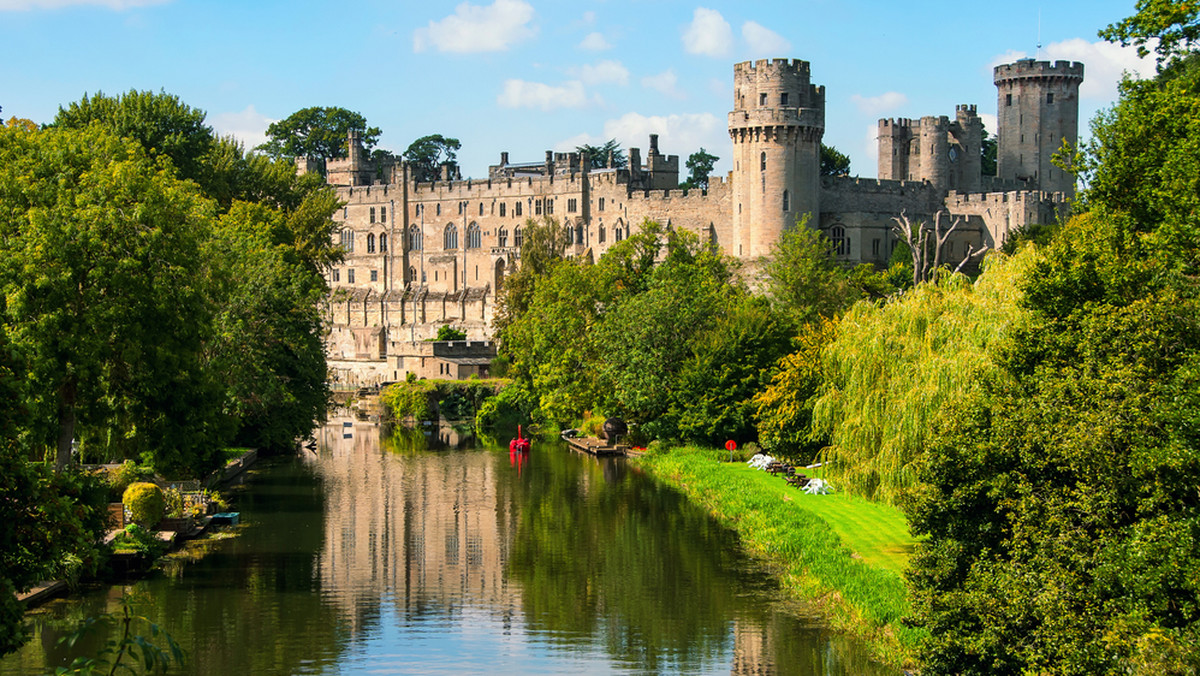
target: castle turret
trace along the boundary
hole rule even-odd
[[[810,83],[810,64],[800,60],[775,59],[735,64],[735,107],[728,117],[734,152],[733,191],[733,253],[742,259],[768,255],[785,229],[793,227],[800,216],[812,214],[811,225],[816,226],[820,205],[820,145],[824,127],[825,90]]]
[[[1084,76],[1084,64],[1065,61],[1048,62],[1023,59],[1014,63],[997,66],[994,70],[994,81],[998,90],[998,178],[1023,181],[1032,189],[1070,194],[1074,193],[1074,177],[1052,164],[1052,157],[1064,141],[1073,147],[1078,142],[1078,91]]]

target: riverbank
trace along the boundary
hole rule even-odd
[[[659,480],[673,486],[706,509],[723,524],[737,532],[745,548],[776,571],[783,591],[796,599],[815,604],[834,627],[866,641],[877,659],[892,666],[912,668],[921,633],[900,623],[910,610],[901,575],[914,542],[900,511],[848,495],[808,495],[773,476],[740,463],[722,461],[725,452],[687,447],[649,455],[630,461]]]

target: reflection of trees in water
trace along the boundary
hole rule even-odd
[[[379,433],[381,446],[390,452],[407,453],[436,450],[463,450],[475,448],[478,443],[474,435],[474,430],[470,424],[453,424],[443,418],[426,425],[424,422],[388,424],[380,427]]]

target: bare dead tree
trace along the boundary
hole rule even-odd
[[[943,210],[936,211],[932,225],[923,221],[911,222],[903,209],[899,217],[894,217],[893,232],[909,246],[912,258],[914,285],[931,278],[934,271],[941,267],[944,247],[951,235],[965,220],[959,216],[952,217]],[[954,271],[959,272],[968,261],[988,250],[987,245],[978,250],[969,245],[966,254]],[[942,222],[943,213],[949,218],[948,226],[943,229]]]

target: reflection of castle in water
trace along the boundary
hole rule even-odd
[[[390,603],[403,626],[408,618],[431,614],[477,617],[481,608],[506,629],[526,625],[523,585],[508,574],[520,513],[509,492],[515,468],[509,466],[508,452],[454,451],[452,463],[443,452],[388,452],[381,443],[379,426],[341,417],[317,431],[318,455],[304,454],[322,481],[325,498],[324,540],[316,565],[322,593],[355,637],[376,629],[378,609]],[[810,673],[855,673],[848,663],[822,664],[843,659],[825,650],[793,651],[795,620],[780,621],[779,615],[762,609],[747,616],[740,613],[730,622],[730,669],[733,674],[807,673],[806,666],[818,668]],[[605,490],[604,484],[626,480],[624,468],[609,462],[600,475],[584,472],[574,479],[583,496]]]
[[[346,428],[339,419],[322,429],[319,439],[323,460],[313,461],[326,493],[325,541],[317,563],[323,587],[356,632],[359,609],[374,607],[382,596],[392,597],[400,614],[415,612],[432,603],[447,608],[462,607],[466,599],[511,617],[519,605],[520,591],[505,575],[513,516],[509,502],[499,499],[495,473],[502,470],[488,453],[468,453],[458,463],[447,463],[439,456],[424,453],[400,457],[382,452],[377,425],[357,422]]]

